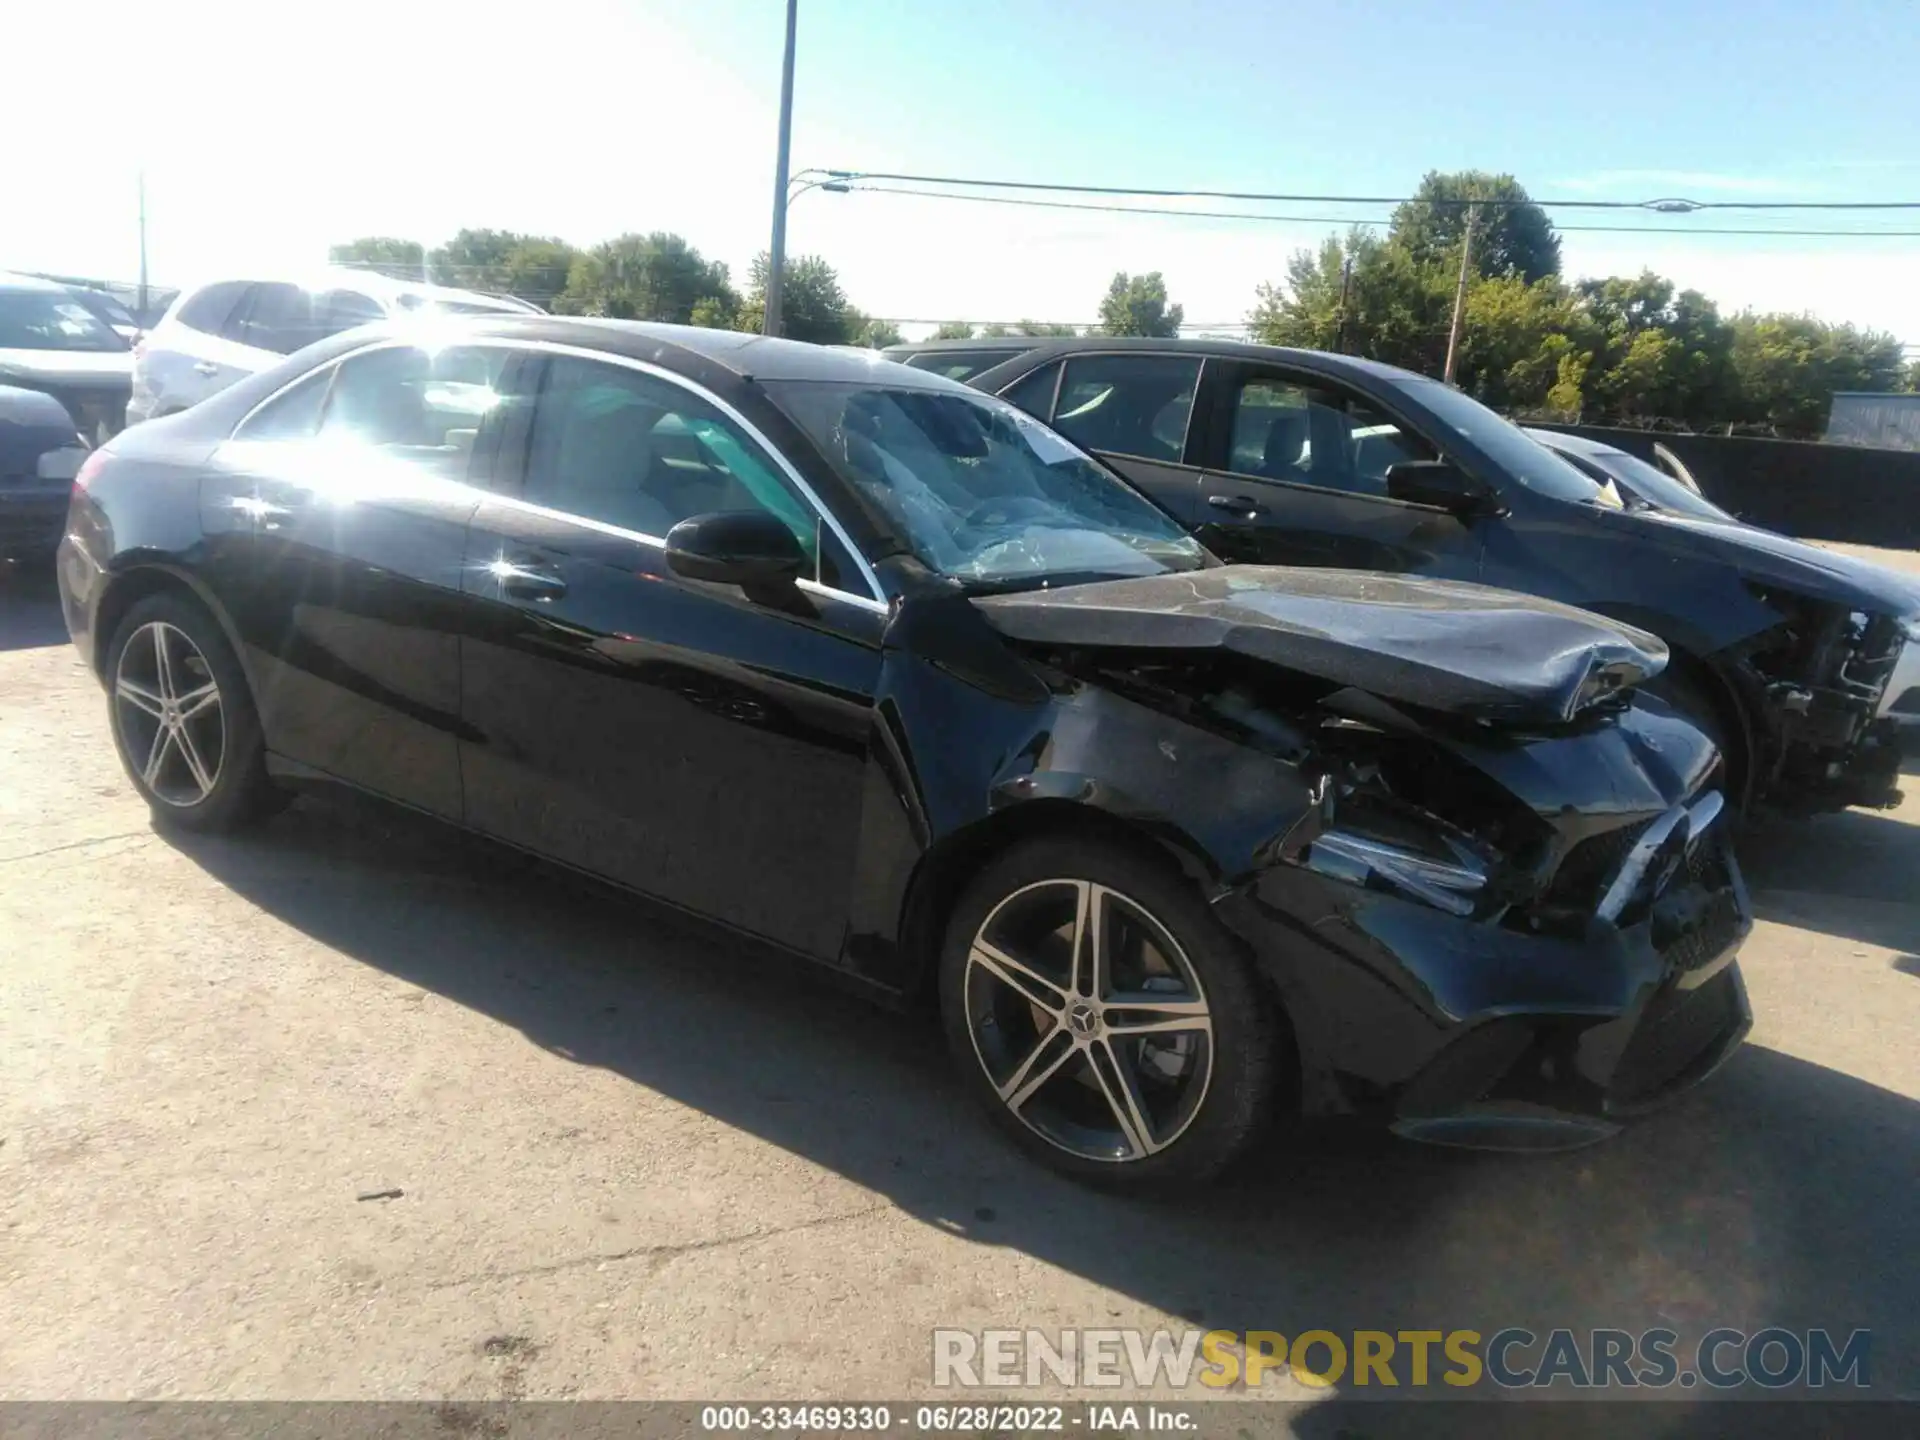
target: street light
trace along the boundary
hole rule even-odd
[[[785,260],[785,224],[787,208],[800,196],[816,188],[830,193],[849,193],[853,187],[847,182],[860,177],[854,172],[828,171],[809,168],[798,173],[782,186],[775,207],[773,248],[769,260],[763,335],[778,336],[782,322],[781,303],[783,291]],[[781,169],[785,169],[784,154]]]
[[[780,333],[785,244],[786,210],[790,197],[788,193],[793,81],[797,18],[797,0],[787,0],[785,39],[778,138],[773,224],[763,328],[763,334],[774,337]]]

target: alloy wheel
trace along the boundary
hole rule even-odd
[[[1140,904],[1117,890],[1089,881],[1061,878],[1028,885],[1006,897],[990,912],[968,948],[964,986],[967,1022],[975,1053],[1004,1106],[1026,1126],[1055,1146],[1084,1159],[1115,1162],[1137,1161],[1168,1148],[1188,1129],[1201,1108],[1212,1071],[1214,1033],[1206,996],[1193,967],[1171,933]]]
[[[183,629],[157,619],[137,628],[121,650],[113,685],[114,723],[123,753],[148,794],[168,805],[185,809],[204,802],[217,784],[225,758],[226,724],[220,692],[205,655]]]

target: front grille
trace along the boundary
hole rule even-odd
[[[1648,1005],[1615,1070],[1609,1092],[1610,1103],[1623,1106],[1642,1105],[1689,1076],[1689,1072],[1724,1046],[1744,1022],[1736,968],[1730,966],[1694,990],[1666,989],[1657,994]]]
[[[1610,883],[1636,842],[1654,822],[1650,819],[1577,843],[1562,862],[1544,898],[1549,905],[1590,911],[1599,903]]]
[[[64,531],[65,508],[58,514],[9,514],[7,510],[0,508],[0,557],[54,551]]]
[[[1681,871],[1673,883],[1673,891],[1693,892],[1682,899],[1698,896],[1705,906],[1676,938],[1666,939],[1660,936],[1660,919],[1656,914],[1656,942],[1676,973],[1687,973],[1708,965],[1737,940],[1744,920],[1723,841],[1714,836],[1697,846],[1686,857]]]

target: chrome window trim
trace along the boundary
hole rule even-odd
[[[461,337],[437,348],[491,348],[561,355],[627,368],[667,382],[706,402],[740,427],[777,467],[854,560],[871,593],[864,596],[809,580],[796,582],[804,589],[841,598],[885,614],[891,606],[870,561],[789,459],[738,409],[697,382],[664,367],[630,357],[567,343],[491,336]],[[228,435],[228,440],[245,440],[243,431],[258,413],[300,384],[325,371],[335,370],[349,360],[390,348],[430,349],[414,339],[387,337],[349,351],[295,377],[253,406]],[[484,497],[503,501],[535,513],[583,525],[603,533],[664,548],[664,538],[644,534],[458,481]]]
[[[527,500],[467,485],[468,489],[492,502],[537,517],[556,520],[615,538],[641,544],[665,552],[666,538],[629,529]],[[833,587],[811,579],[800,579],[794,583],[803,591],[839,600],[878,614],[890,614],[891,606],[886,602]]]

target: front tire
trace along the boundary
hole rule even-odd
[[[1240,1157],[1265,1129],[1273,1107],[1279,1043],[1269,1000],[1244,958],[1176,867],[1117,845],[1049,837],[1021,844],[988,866],[966,891],[951,917],[940,961],[941,1009],[949,1046],[970,1090],[1012,1140],[1040,1161],[1079,1180],[1127,1190],[1181,1188],[1208,1181]]]
[[[165,590],[142,598],[129,609],[110,643],[106,664],[111,728],[123,766],[158,823],[205,833],[233,829],[268,814],[282,799],[265,772],[263,735],[243,669],[218,625],[204,607],[185,596]]]

